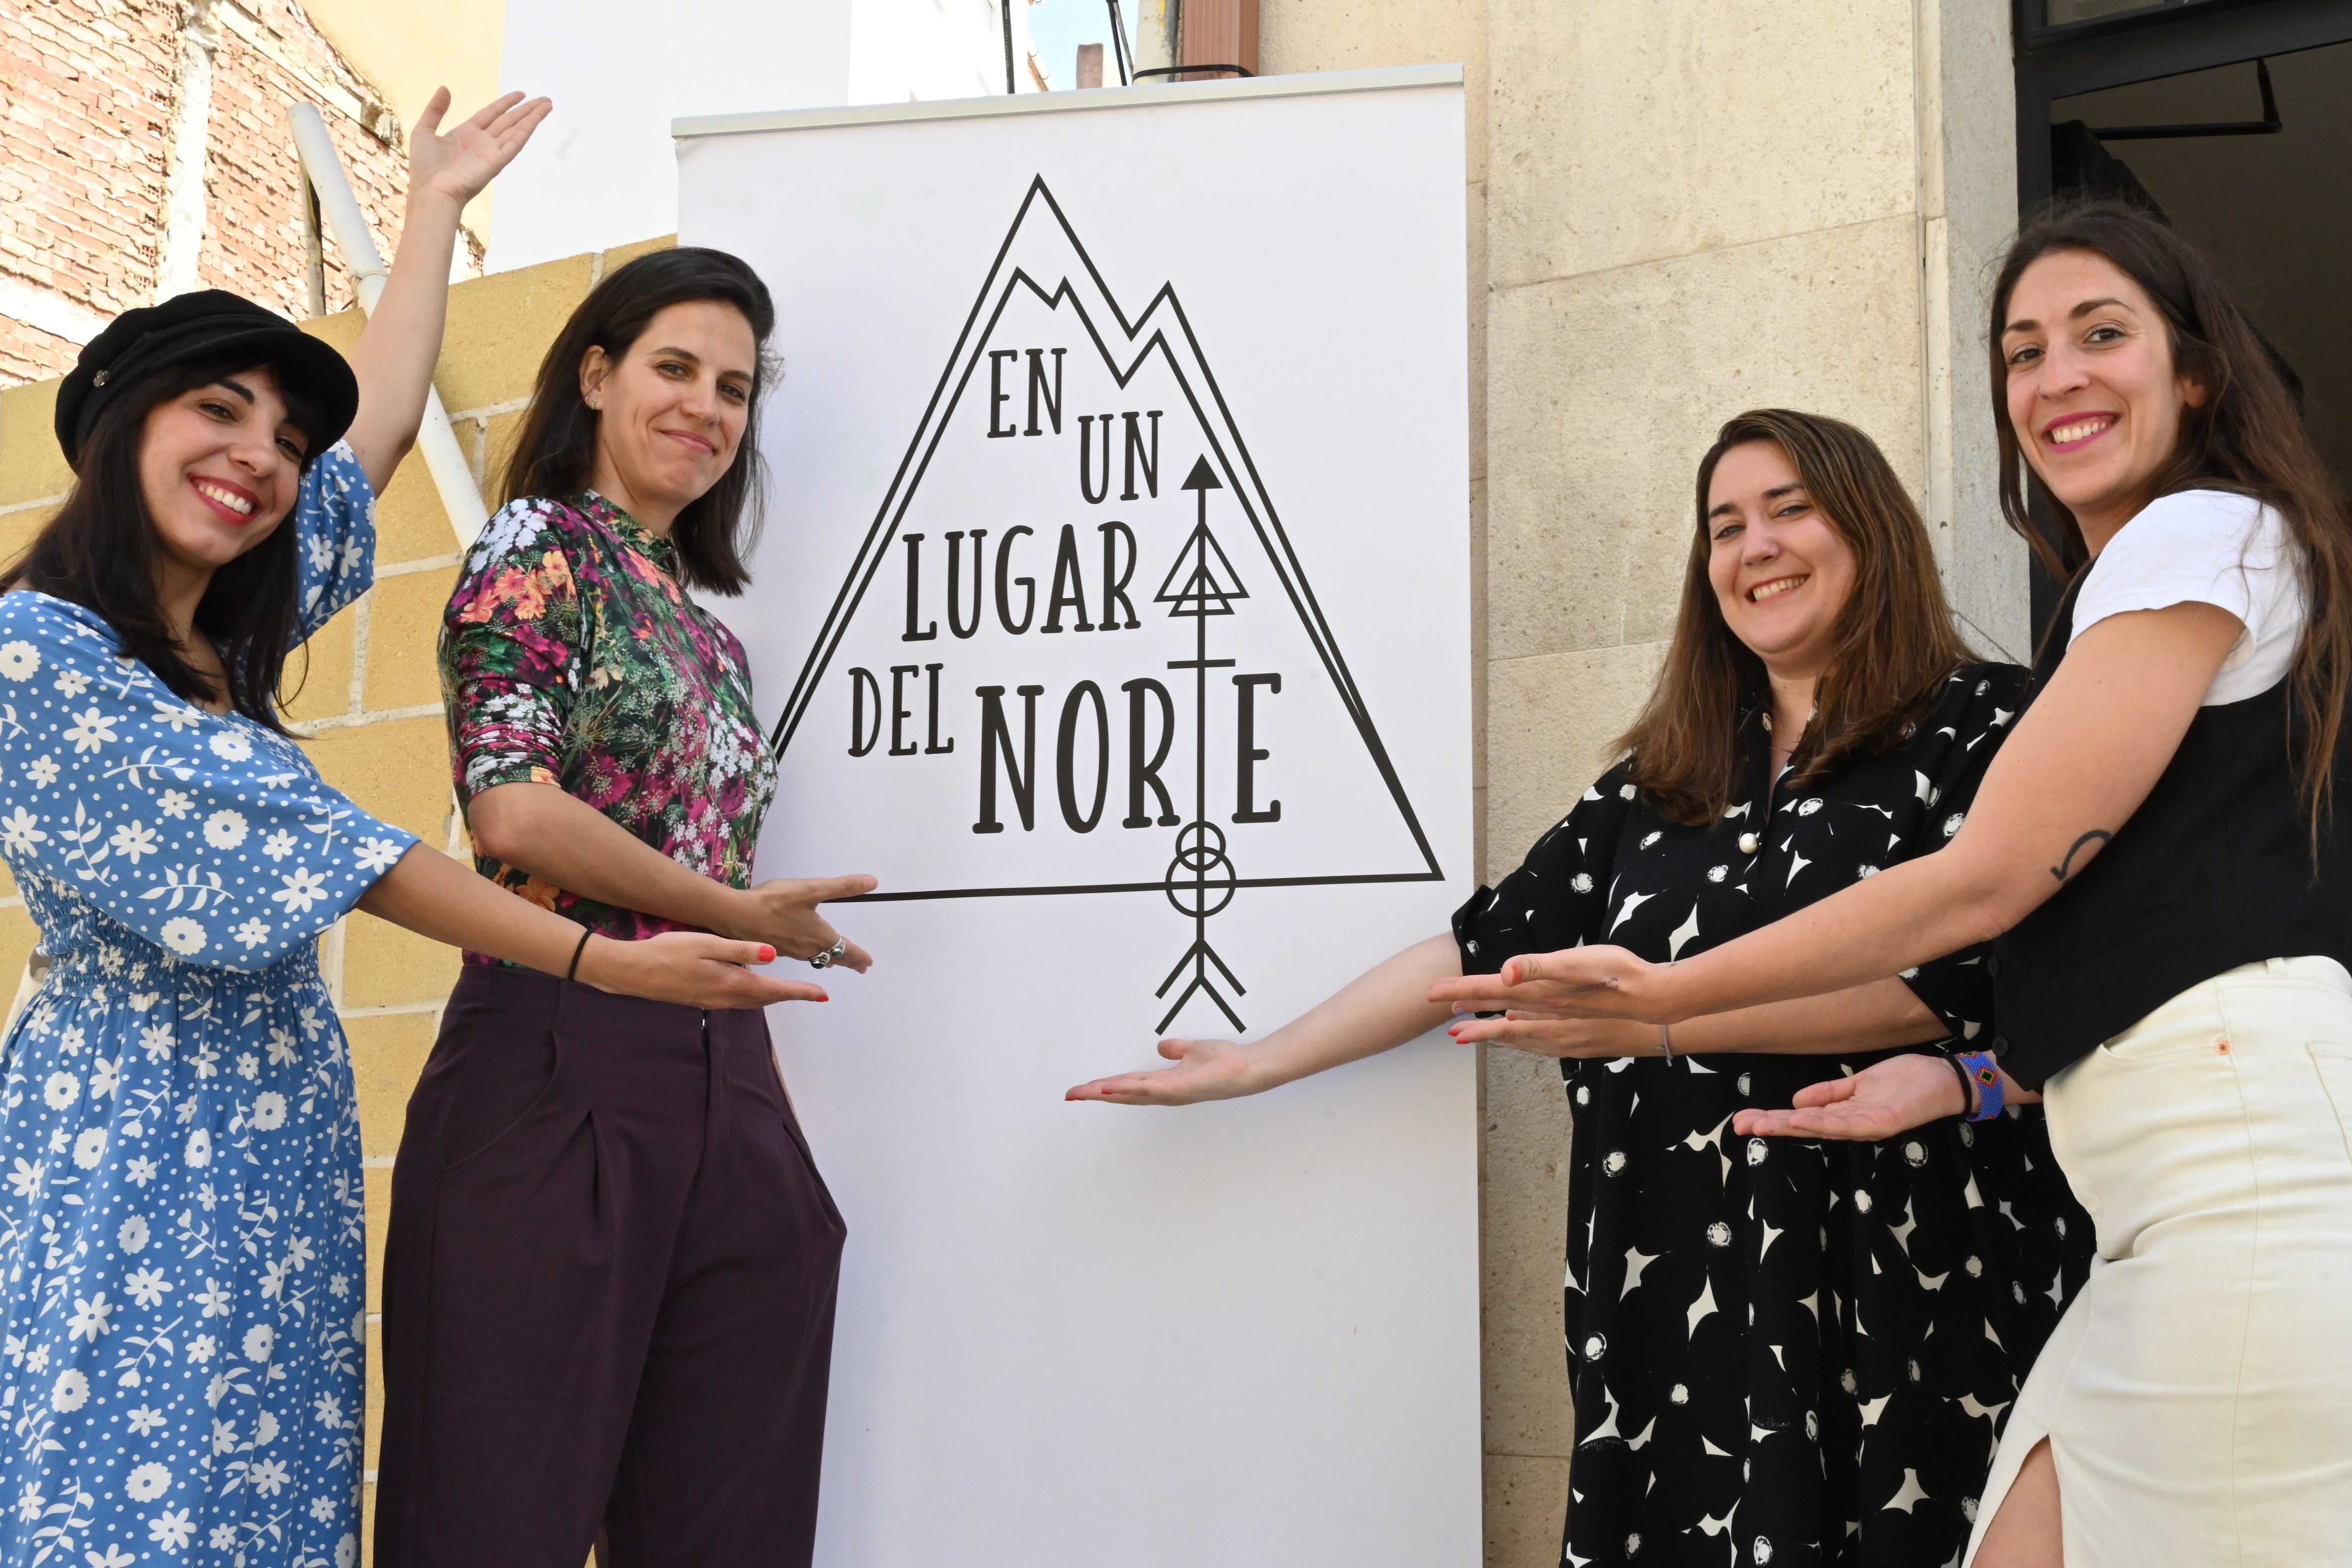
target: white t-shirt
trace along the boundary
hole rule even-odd
[[[2305,622],[2308,609],[2293,541],[2280,515],[2251,497],[2227,492],[2195,489],[2156,499],[2125,525],[2095,559],[2078,595],[2070,642],[2109,615],[2193,602],[2214,604],[2238,618],[2243,628],[2201,701],[2207,706],[2233,703],[2263,693],[2285,676]]]

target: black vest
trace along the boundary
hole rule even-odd
[[[1991,959],[1999,1035],[1991,1044],[2010,1074],[2032,1089],[2189,987],[2241,965],[2272,957],[2326,956],[2352,966],[2352,848],[2345,827],[2352,799],[2344,746],[2338,748],[2335,804],[2315,862],[2288,744],[2288,683],[2284,679],[2263,693],[2231,704],[2201,707],[2148,798],[2089,863],[1995,945]],[[2033,671],[2028,706],[2065,657],[2081,574],[2062,603]]]

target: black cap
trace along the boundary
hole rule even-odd
[[[312,453],[322,451],[344,434],[356,412],[359,389],[343,355],[266,308],[226,290],[209,289],[183,294],[159,305],[125,311],[88,344],[61,386],[56,402],[55,432],[68,463],[77,466],[81,447],[107,402],[122,388],[157,371],[230,346],[251,350],[251,362],[269,365],[283,384],[314,406],[326,427],[309,431]]]

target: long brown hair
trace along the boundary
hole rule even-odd
[[[2008,413],[2002,337],[2011,295],[2027,267],[2053,252],[2097,255],[2134,280],[2166,319],[2176,371],[2200,382],[2207,394],[2200,406],[2182,409],[2179,444],[2140,502],[2200,487],[2242,493],[2277,511],[2296,544],[2309,616],[2289,671],[2290,746],[2315,844],[2332,796],[2334,767],[2352,674],[2352,526],[2334,482],[2314,447],[2280,360],[2210,261],[2162,219],[2120,202],[2093,201],[2058,204],[2021,232],[2010,250],[1993,288],[1990,331],[1990,387],[2000,462],[2000,494],[2003,517],[2057,575],[2071,576],[2087,559],[2086,545],[2075,516],[2045,487],[2025,459]],[[2028,497],[2040,497],[2058,522],[2060,538],[2053,543],[2031,520]]]
[[[1672,820],[1695,827],[1719,819],[1742,784],[1746,751],[1741,737],[1743,701],[1766,700],[1763,662],[1730,632],[1709,579],[1708,497],[1713,474],[1726,452],[1751,442],[1769,442],[1785,452],[1820,514],[1855,552],[1857,580],[1839,622],[1833,651],[1817,687],[1815,715],[1790,759],[1790,783],[1798,785],[1828,773],[1857,755],[1885,751],[1904,739],[1945,679],[1976,656],[1953,627],[1924,523],[1885,455],[1866,434],[1834,418],[1769,408],[1744,413],[1727,423],[1697,467],[1695,521],[1675,635],[1649,703],[1617,745],[1633,755],[1632,779]]]
[[[503,472],[502,502],[531,497],[569,497],[589,486],[595,461],[598,415],[586,406],[578,383],[588,349],[600,346],[614,361],[624,358],[662,308],[707,300],[734,307],[751,328],[760,365],[748,402],[746,428],[734,460],[710,489],[681,509],[670,531],[682,580],[689,586],[735,595],[751,581],[746,558],[756,534],[765,471],[759,446],[761,401],[774,369],[765,351],[776,318],[769,290],[749,265],[728,252],[701,247],[676,247],[638,256],[603,278],[578,307],[541,361],[520,436]]]

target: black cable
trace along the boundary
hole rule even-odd
[[[1013,95],[1017,91],[1014,62],[1013,31],[1011,21],[1011,5],[1018,0],[999,0],[1003,29],[1006,89],[1008,95]]]
[[[1110,16],[1112,40],[1120,85],[1131,87],[1133,79],[1133,60],[1124,26],[1122,0],[1107,0]]]

